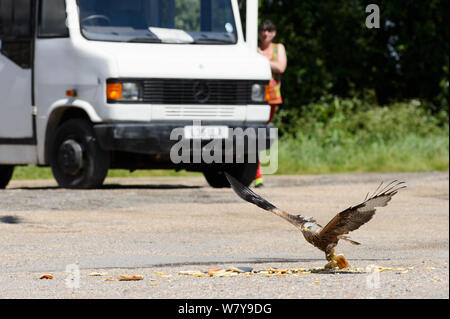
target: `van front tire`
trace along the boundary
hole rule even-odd
[[[102,150],[97,143],[92,125],[89,121],[82,119],[73,119],[65,122],[57,129],[53,141],[51,151],[50,163],[54,177],[60,187],[75,189],[88,189],[101,187],[109,169],[110,157],[108,152]]]
[[[258,166],[258,163],[244,163],[240,164],[235,164],[228,167],[222,168],[218,168],[213,166],[203,171],[204,176],[209,185],[214,188],[229,188],[231,187],[224,173],[225,171],[234,177],[242,184],[249,187],[255,178]]]
[[[10,165],[0,165],[0,189],[5,189],[12,177],[14,169],[14,166]]]

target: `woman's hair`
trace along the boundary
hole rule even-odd
[[[260,32],[266,30],[272,31],[276,31],[276,26],[271,20],[267,19],[264,19],[259,26],[259,30]]]

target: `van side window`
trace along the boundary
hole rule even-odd
[[[66,11],[65,0],[41,0],[40,3],[39,22],[38,37],[68,37],[69,33],[68,29],[66,25]]]
[[[33,24],[34,0],[0,0],[0,36],[1,46],[0,50],[1,54],[9,58],[9,59],[23,68],[31,68],[31,63],[32,50],[31,46],[33,35]]]
[[[19,38],[30,38],[32,35],[31,23],[32,15],[32,0],[0,0],[0,37],[4,39]]]

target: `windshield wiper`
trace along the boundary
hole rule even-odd
[[[194,43],[199,44],[234,44],[234,41],[231,39],[219,39],[215,38],[201,37],[203,38],[199,38],[195,39]]]
[[[142,37],[136,37],[138,38],[133,38],[127,41],[127,42],[140,43],[162,43],[162,40],[158,38]]]

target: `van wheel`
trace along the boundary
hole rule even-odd
[[[230,185],[224,173],[226,171],[244,185],[248,187],[252,183],[255,178],[258,166],[258,163],[244,163],[242,164],[235,164],[229,167],[225,168],[209,168],[203,171],[204,176],[209,185],[214,188],[229,188]]]
[[[0,165],[0,189],[5,189],[12,177],[14,169],[14,166],[10,165]]]
[[[91,123],[83,119],[74,119],[64,122],[57,130],[53,140],[50,159],[50,163],[53,174],[59,186],[64,188],[85,189],[101,187],[106,176],[109,168],[110,157],[108,152],[102,150],[97,143]]]

